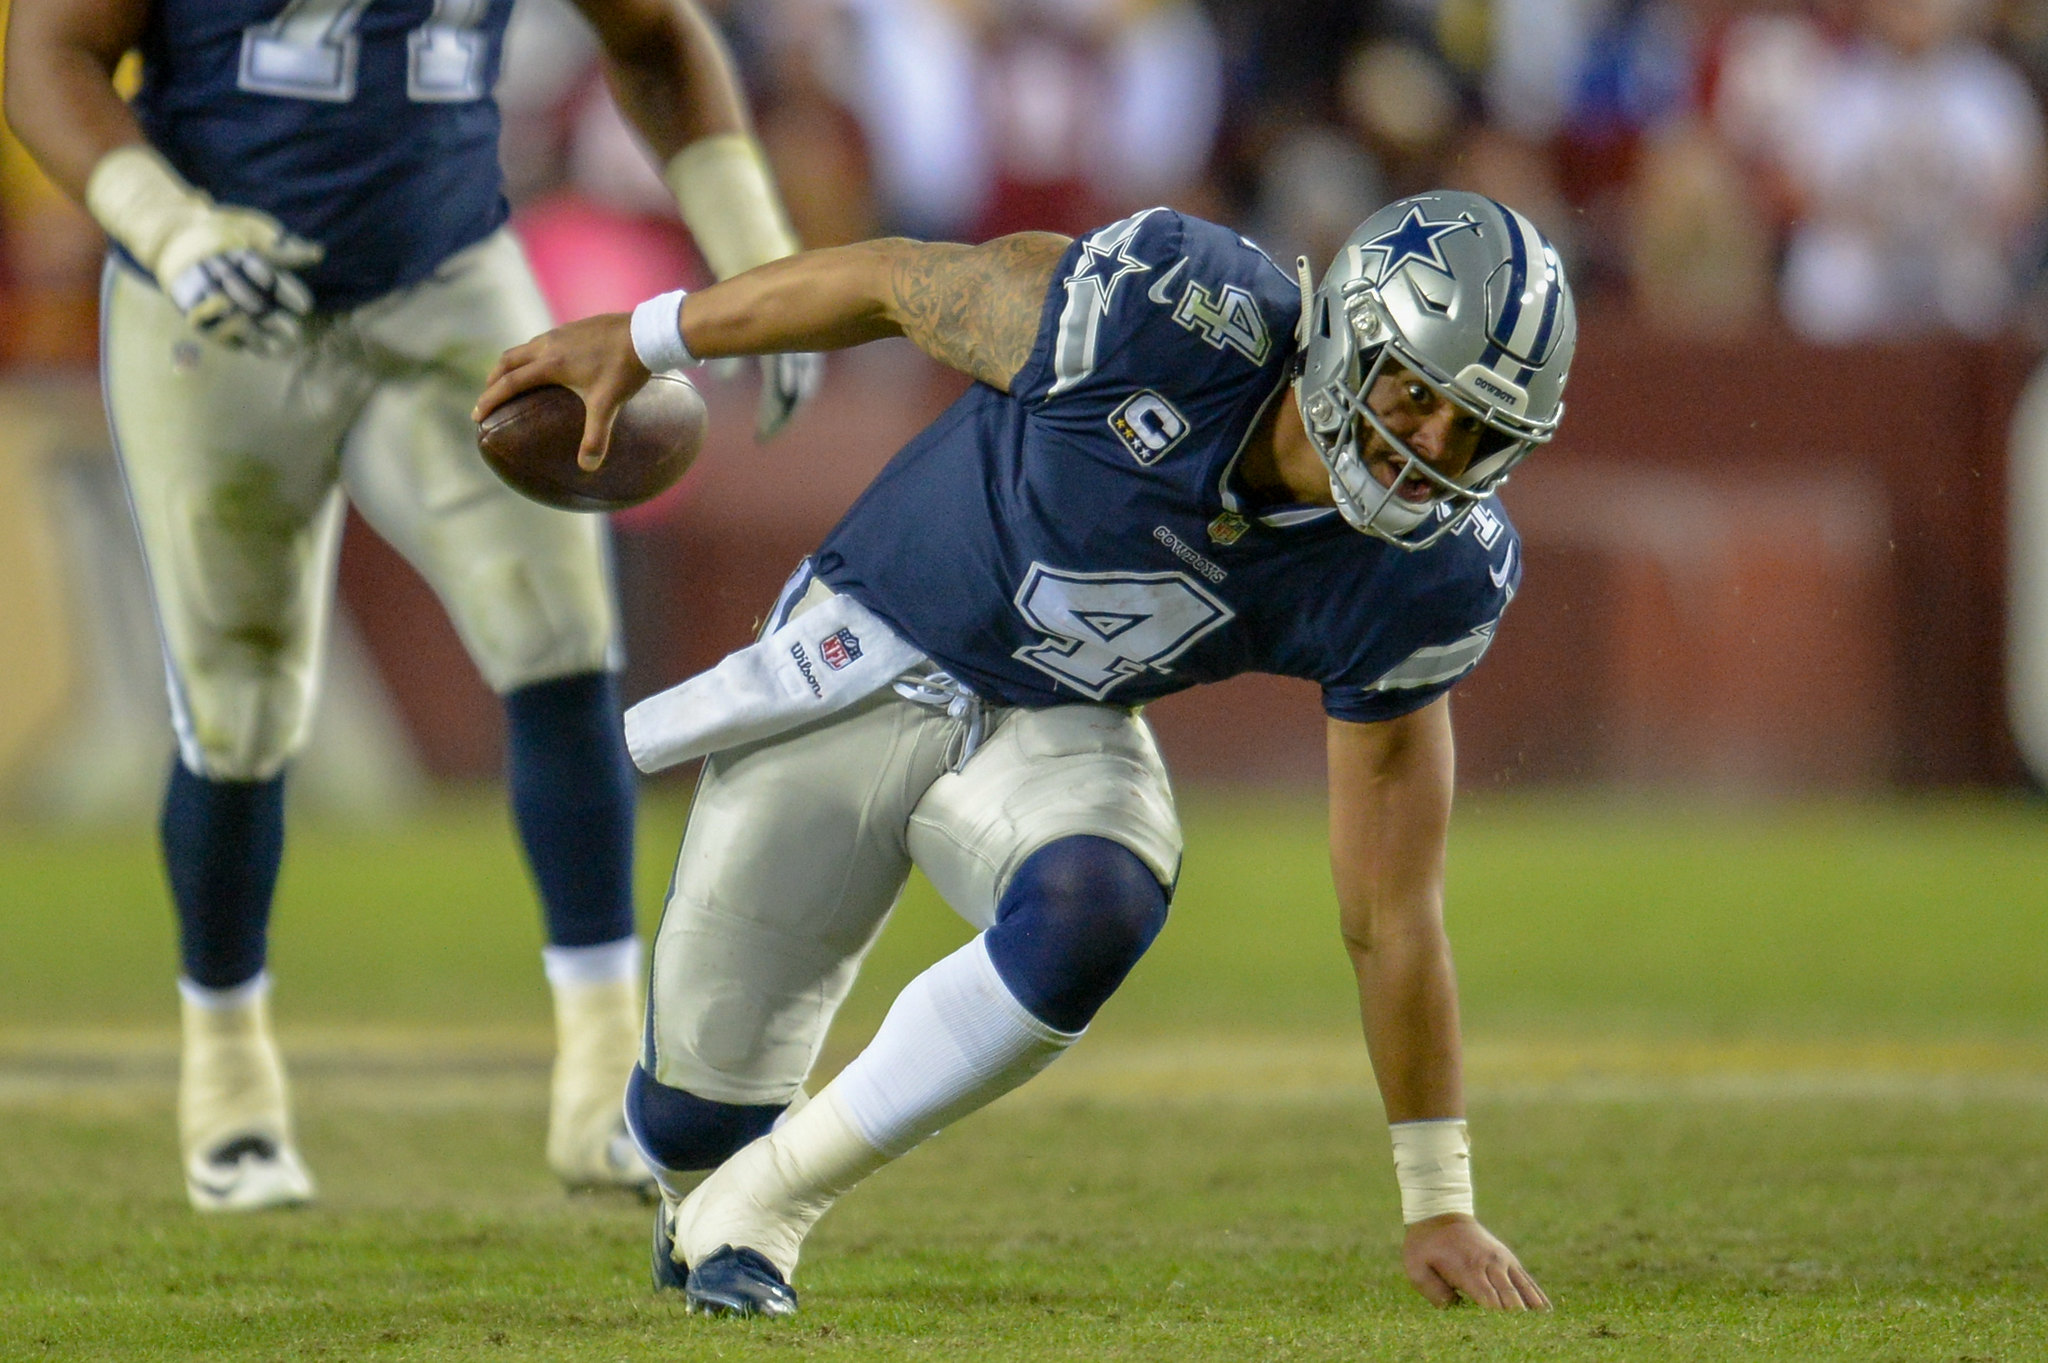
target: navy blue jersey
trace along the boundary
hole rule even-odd
[[[1520,577],[1517,536],[1496,503],[1488,502],[1455,534],[1413,553],[1352,529],[1327,507],[1249,507],[1236,482],[1237,459],[1270,404],[1286,401],[1300,299],[1297,283],[1252,243],[1217,225],[1158,208],[1097,231],[1069,247],[1047,296],[1035,348],[1007,395],[979,383],[898,454],[827,538],[814,560],[823,581],[863,602],[980,695],[1016,705],[1045,706],[1083,700],[1131,705],[1248,671],[1316,680],[1330,716],[1362,722],[1390,718],[1426,705],[1478,662]]]
[[[266,210],[296,234],[326,247],[324,261],[300,272],[323,309],[348,308],[424,278],[446,257],[492,232],[507,216],[498,157],[499,115],[491,95],[512,0],[154,0],[141,47],[145,77],[134,107],[148,140],[187,178],[218,201]]]

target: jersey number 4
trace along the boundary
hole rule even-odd
[[[1182,572],[1078,573],[1052,569],[1035,562],[1015,597],[1015,605],[1027,622],[1050,637],[1017,650],[1013,656],[1097,701],[1119,684],[1150,669],[1162,671],[1197,641],[1233,618],[1235,612]]]
[[[362,16],[375,0],[289,0],[273,20],[244,29],[237,84],[243,91],[344,104],[355,97],[360,40],[355,32]],[[408,98],[419,103],[466,102],[484,98],[492,35],[481,31],[490,0],[436,0],[428,20],[409,33]]]

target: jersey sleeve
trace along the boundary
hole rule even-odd
[[[1028,409],[1042,412],[1124,398],[1137,389],[1154,391],[1199,408],[1228,406],[1247,388],[1269,382],[1271,367],[1284,361],[1299,308],[1298,288],[1264,252],[1228,228],[1155,207],[1086,234],[1068,247],[1047,293],[1035,352],[1013,381],[1011,391]]]
[[[1447,692],[1478,664],[1491,643],[1498,620],[1480,626],[1454,642],[1420,647],[1372,683],[1329,684],[1323,687],[1323,707],[1329,717],[1354,722],[1379,722],[1419,710]]]
[[[1403,615],[1424,623],[1416,641],[1390,666],[1371,667],[1363,679],[1346,677],[1323,684],[1323,706],[1328,717],[1353,722],[1379,722],[1419,710],[1445,694],[1479,664],[1491,645],[1506,608],[1520,586],[1522,569],[1519,538],[1502,518],[1482,506],[1451,546],[1470,559],[1468,570],[1455,575],[1456,590],[1432,592],[1432,610],[1415,605]]]

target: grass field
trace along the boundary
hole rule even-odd
[[[1588,800],[1471,802],[1453,831],[1452,924],[1464,984],[1479,1205],[1559,1303],[1553,1315],[1515,1319],[1430,1310],[1401,1280],[1391,1167],[1335,932],[1316,802],[1211,796],[1188,802],[1188,864],[1169,929],[1084,1043],[1035,1084],[933,1141],[852,1194],[815,1233],[798,1280],[805,1312],[778,1324],[701,1321],[647,1290],[644,1208],[556,1192],[539,1162],[548,1040],[535,914],[495,803],[453,800],[389,830],[297,829],[288,859],[273,956],[280,1021],[322,1203],[299,1213],[204,1221],[185,1211],[175,1169],[172,934],[148,834],[0,832],[0,1359],[728,1359],[813,1357],[1085,1359],[1849,1359],[2019,1363],[2048,1356],[2048,809],[2002,800],[1746,808]],[[872,1029],[896,986],[965,933],[920,885],[886,934],[826,1058],[835,1069]],[[683,810],[658,800],[645,811],[644,905],[656,904]]]

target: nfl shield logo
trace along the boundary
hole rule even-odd
[[[1212,542],[1226,546],[1234,545],[1249,527],[1249,521],[1244,517],[1225,510],[1217,515],[1207,528],[1208,535]]]
[[[842,670],[861,656],[861,647],[857,636],[849,628],[843,628],[821,641],[819,646],[821,657],[832,670]]]

